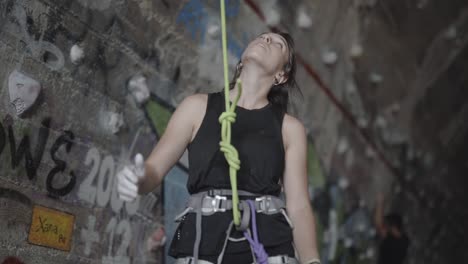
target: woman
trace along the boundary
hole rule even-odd
[[[281,206],[271,207],[273,213],[269,214],[256,207],[258,235],[269,257],[268,263],[297,263],[296,257],[303,263],[319,263],[316,243],[314,219],[309,199],[306,166],[307,142],[305,129],[300,121],[286,113],[289,93],[296,88],[295,77],[296,65],[292,38],[286,33],[265,33],[253,40],[244,51],[231,84],[230,97],[231,102],[236,98],[238,90],[234,89],[235,79],[240,78],[243,90],[236,107],[237,119],[232,125],[232,144],[238,149],[241,166],[238,172],[238,187],[241,199],[255,199],[259,207],[264,200],[275,199],[283,190],[286,197],[285,207],[288,215],[279,213],[283,212]],[[191,207],[179,218],[180,223],[170,248],[170,255],[178,258],[179,263],[205,263],[253,263],[253,259],[249,244],[238,230],[231,229],[232,215],[228,207],[221,208],[230,198],[230,193],[215,191],[230,189],[228,166],[223,155],[219,150],[220,132],[219,116],[224,110],[224,93],[196,94],[186,98],[173,114],[164,134],[144,164],[141,155],[136,155],[136,166],[124,168],[118,175],[118,188],[121,199],[132,200],[138,195],[151,191],[162,182],[163,177],[178,160],[187,148],[189,152],[189,179],[187,185],[189,193],[194,197],[200,194],[218,207],[212,212],[206,214],[207,207],[190,211]],[[206,213],[199,220],[197,213],[202,211]]]

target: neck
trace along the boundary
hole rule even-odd
[[[265,74],[260,68],[253,65],[248,64],[243,67],[240,77],[242,84],[242,93],[237,104],[237,105],[247,109],[256,109],[261,108],[265,106],[269,103],[267,96],[273,82],[274,77],[270,75]],[[237,87],[230,91],[230,100],[233,101],[236,97],[238,93]]]

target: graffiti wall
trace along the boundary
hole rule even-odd
[[[155,85],[157,78],[168,78],[159,71],[168,71],[176,65],[160,67],[164,57],[153,44],[158,40],[154,31],[145,36],[133,30],[135,25],[144,26],[142,22],[128,20],[133,17],[142,19],[140,6],[135,2],[104,1],[97,4],[92,1],[1,1],[0,6],[0,58],[2,62],[0,69],[1,86],[0,93],[0,227],[0,263],[160,263],[162,258],[159,242],[163,228],[161,191],[157,190],[130,203],[124,203],[116,196],[115,173],[138,152],[148,155],[158,138],[153,127],[153,121],[147,117],[141,99],[141,86],[138,82],[138,76],[147,76],[143,86]],[[152,86],[168,98],[170,87]]]

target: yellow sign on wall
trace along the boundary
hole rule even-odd
[[[31,243],[58,249],[66,251],[70,251],[71,245],[71,240],[74,223],[74,216],[70,214],[40,206],[34,206],[32,220],[29,233],[28,241]]]

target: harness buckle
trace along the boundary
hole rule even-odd
[[[208,199],[209,205],[209,207],[203,207],[202,210],[203,213],[211,213],[222,212],[226,212],[226,208],[221,207],[221,202],[224,201],[226,202],[227,201],[227,197],[225,196],[215,195],[214,197],[208,196],[204,197],[204,199]]]
[[[277,211],[274,209],[270,209],[271,201],[272,200],[270,196],[260,196],[262,197],[258,197],[255,199],[256,203],[256,211],[260,213],[269,213],[272,211]]]

